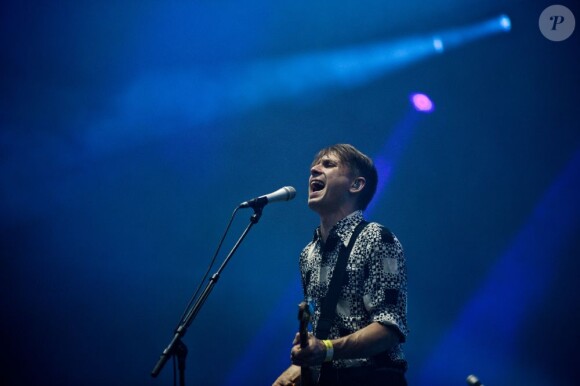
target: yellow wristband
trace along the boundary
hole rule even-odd
[[[326,356],[324,362],[328,362],[332,361],[334,353],[334,350],[333,345],[331,340],[324,340],[322,341],[326,348]]]

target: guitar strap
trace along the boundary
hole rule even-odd
[[[339,255],[329,285],[327,296],[322,300],[320,317],[318,321],[316,330],[314,335],[319,339],[327,339],[331,326],[336,314],[336,308],[346,272],[347,262],[357,238],[368,222],[363,219],[356,227],[352,234],[346,247],[341,243]]]

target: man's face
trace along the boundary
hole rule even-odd
[[[324,156],[311,167],[309,182],[309,189],[308,204],[310,208],[320,214],[333,212],[339,210],[345,202],[352,198],[349,191],[352,181],[352,176],[348,167],[342,164],[336,154],[331,153]]]

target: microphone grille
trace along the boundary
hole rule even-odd
[[[294,187],[290,186],[284,186],[286,187],[282,188],[286,190],[288,195],[287,200],[290,200],[294,198],[296,194],[296,191]]]

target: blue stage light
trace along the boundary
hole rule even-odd
[[[442,53],[444,51],[444,47],[443,42],[440,37],[434,37],[433,40],[433,46],[436,52]]]
[[[501,17],[500,15],[499,22],[500,26],[506,31],[510,31],[511,29],[511,22],[510,18],[506,15],[502,15]]]
[[[460,379],[473,370],[485,375],[490,383],[501,384],[509,374],[516,374],[521,381],[517,384],[548,384],[535,382],[538,374],[529,372],[529,367],[521,365],[519,356],[513,354],[524,333],[522,327],[526,321],[545,311],[539,308],[551,285],[558,279],[556,275],[559,262],[553,258],[561,255],[577,237],[580,221],[580,203],[577,199],[577,189],[580,184],[580,150],[578,150],[538,203],[527,222],[515,237],[512,243],[488,274],[486,280],[468,303],[453,325],[432,352],[430,357],[409,384],[428,385],[448,385],[452,379]]]

